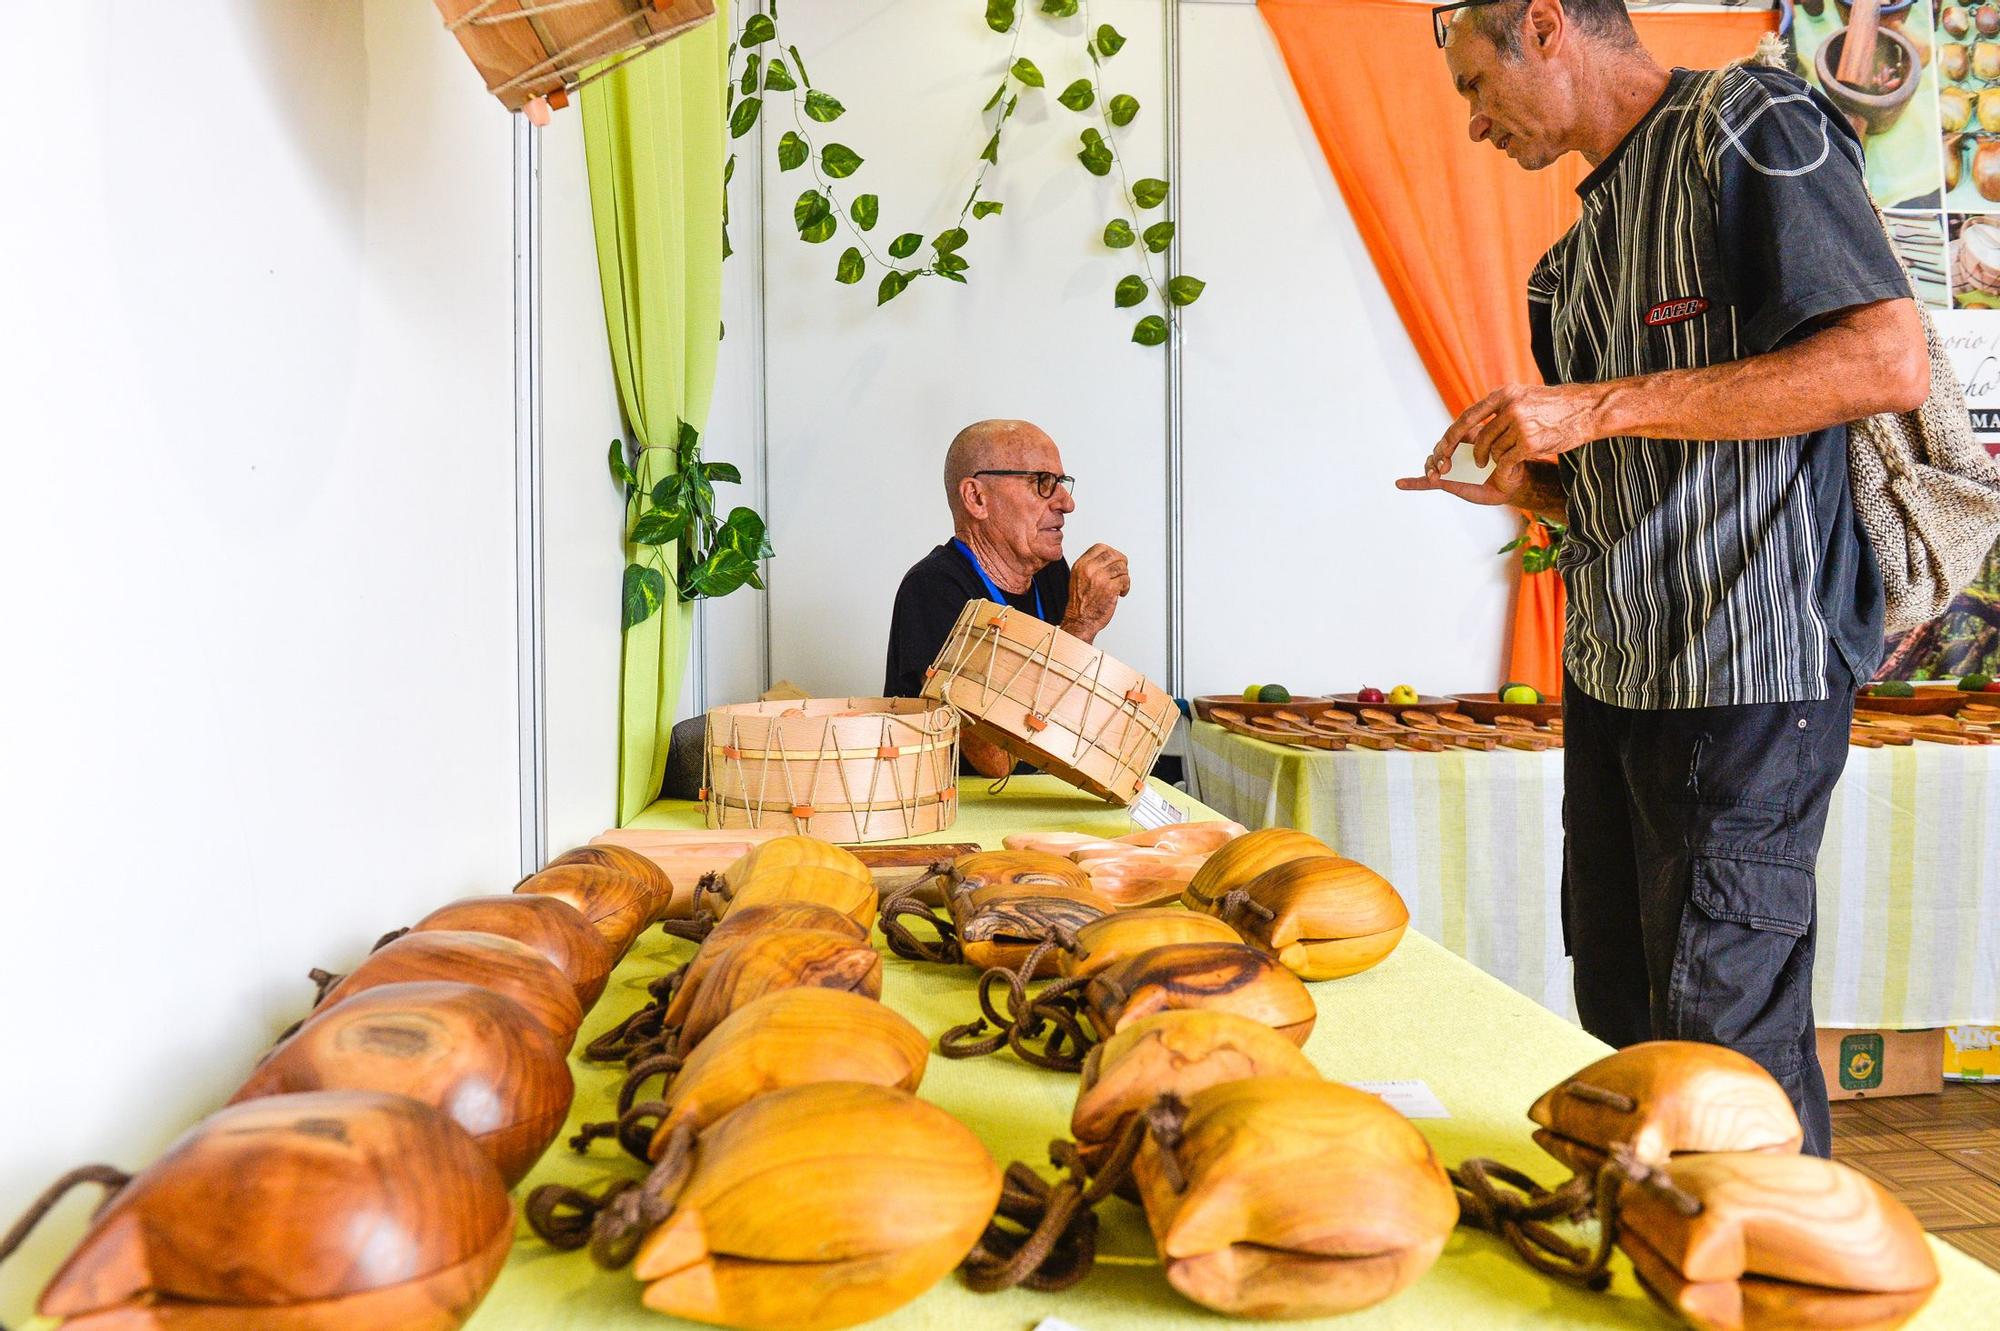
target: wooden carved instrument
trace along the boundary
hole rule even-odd
[[[1804,1135],[1787,1095],[1769,1073],[1748,1057],[1721,1046],[1697,1042],[1655,1041],[1631,1046],[1586,1067],[1542,1095],[1529,1110],[1539,1145],[1578,1172],[1591,1173],[1602,1166],[1614,1146],[1625,1146],[1642,1162],[1658,1165],[1681,1153],[1748,1152],[1797,1153]]]
[[[419,920],[408,932],[457,931],[494,934],[520,942],[538,952],[569,979],[582,1009],[587,1013],[601,995],[615,959],[609,944],[571,904],[556,897],[522,893],[465,898],[449,903]]]
[[[655,910],[655,895],[647,881],[617,869],[594,864],[572,863],[547,868],[525,879],[513,889],[516,893],[548,895],[564,901],[579,911],[601,935],[617,958],[622,958],[639,935],[652,921]]]
[[[1221,898],[1216,912],[1241,933],[1245,941],[1267,950],[1302,980],[1327,980],[1355,974],[1376,965],[1399,944],[1410,915],[1401,897],[1387,881],[1364,865],[1338,856],[1305,856],[1280,863]]]
[[[1228,892],[1244,887],[1265,871],[1287,861],[1308,856],[1326,856],[1335,853],[1324,842],[1308,833],[1284,827],[1265,828],[1231,840],[1210,854],[1181,897],[1188,909],[1214,914]]]
[[[567,1053],[582,1020],[582,1010],[568,978],[535,949],[509,938],[478,932],[438,930],[408,933],[370,954],[356,969],[330,986],[315,1008],[315,1015],[357,994],[384,985],[423,981],[445,981],[472,984],[501,993],[522,1006]]]
[[[1098,1039],[1107,1039],[1137,1021],[1161,1011],[1192,1008],[1232,1012],[1264,1023],[1302,1046],[1316,1021],[1316,1008],[1303,983],[1266,953],[1243,943],[1211,942],[1170,944],[1139,953],[1100,972],[1084,984],[1082,1008]]]

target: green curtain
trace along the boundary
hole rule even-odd
[[[583,88],[581,101],[594,229],[611,355],[623,412],[642,450],[635,469],[647,489],[674,469],[678,420],[704,429],[711,404],[721,323],[722,228],[728,21],[725,4],[718,4],[716,18]],[[673,599],[623,636],[617,821],[623,825],[654,801],[661,783],[691,636],[692,608]]]

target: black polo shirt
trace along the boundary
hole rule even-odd
[[[922,692],[925,670],[935,661],[967,600],[989,599],[989,593],[973,563],[952,540],[937,546],[905,574],[895,599],[888,645],[883,695],[891,697],[918,697]],[[1026,593],[1005,595],[1007,605],[1052,624],[1059,624],[1067,607],[1071,571],[1066,560],[1059,559],[1037,571]],[[1043,613],[1037,617],[1037,591]]]
[[[1773,68],[1734,68],[1710,97],[1708,74],[1676,69],[1662,99],[1580,185],[1581,219],[1541,261],[1528,285],[1536,360],[1549,383],[1595,382],[1658,371],[1699,368],[1768,352],[1806,335],[1822,315],[1911,292],[1867,196],[1860,144],[1843,115],[1802,80]],[[1872,674],[1881,652],[1882,594],[1879,574],[1850,497],[1844,425],[1781,438],[1719,441],[1611,438],[1565,453],[1559,463],[1571,521],[1560,562],[1569,597],[1564,664],[1575,683],[1593,698],[1625,708],[1664,709],[1820,699]],[[1831,362],[1812,370],[1831,382],[1846,370]]]

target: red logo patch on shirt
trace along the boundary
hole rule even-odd
[[[1662,302],[1654,306],[1646,313],[1644,321],[1647,326],[1656,327],[1680,323],[1694,318],[1708,311],[1711,305],[1707,298],[1695,296]]]

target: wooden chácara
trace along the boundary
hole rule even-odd
[[[1917,1313],[1940,1278],[1920,1225],[1908,1209],[1873,1181],[1841,1163],[1798,1154],[1726,1153],[1677,1157],[1640,1180],[1626,1179],[1618,1189],[1618,1240],[1645,1286],[1691,1325],[1709,1331],[1756,1331],[1760,1328],[1892,1328]]]
[[[1297,1044],[1304,1044],[1316,1019],[1316,1006],[1302,982],[1266,953],[1242,943],[1213,942],[1171,944],[1150,949],[1103,970],[1084,985],[1083,1010],[1099,1039],[1106,1039],[1143,1018],[1164,1011],[1190,1008],[1231,1012],[1264,1023]]]
[[[818,987],[853,991],[875,999],[881,995],[882,959],[870,944],[844,931],[813,929],[757,929],[718,944],[712,939],[701,946],[664,1013],[665,1025],[676,1034],[671,1052],[686,1058],[730,1013],[766,994],[787,988]]]
[[[422,982],[380,986],[357,994],[311,1017],[297,1032],[271,1051],[231,1100],[232,1104],[275,1095],[317,1091],[373,1091],[408,1096],[448,1116],[490,1156],[509,1188],[522,1179],[562,1128],[574,1090],[565,1052],[524,1008],[501,993],[461,983]]]
[[[1230,840],[1210,854],[1181,897],[1187,908],[1214,914],[1227,894],[1244,887],[1267,870],[1292,859],[1334,854],[1330,847],[1311,834],[1287,828],[1265,828]]]
[[[982,971],[995,968],[1019,969],[1041,942],[1071,934],[1093,921],[1114,913],[1117,907],[1092,890],[1088,875],[1072,861],[1043,852],[1005,850],[962,856],[951,865],[946,895],[962,960]],[[1056,974],[1057,956],[1049,951],[1029,979]]]
[[[579,911],[607,942],[615,957],[621,959],[654,918],[655,896],[647,881],[626,872],[596,864],[572,863],[547,868],[525,879],[513,889],[516,893],[546,895],[565,901]]]
[[[572,865],[585,865],[605,868],[628,874],[645,884],[652,899],[649,921],[666,918],[671,914],[675,900],[691,889],[679,888],[659,864],[638,851],[625,846],[605,843],[594,843],[569,850],[551,860],[544,868],[551,869]]]
[[[513,1239],[513,1217],[504,1182],[487,1155],[451,1120],[405,1096],[363,1092],[322,1092],[268,1097],[227,1107],[201,1121],[112,1197],[41,1295],[40,1313],[92,1331],[189,1328],[193,1331],[317,1331],[370,1326],[449,1331],[463,1324],[497,1275]]]
[[[1435,1263],[1459,1216],[1452,1185],[1425,1139],[1405,1118],[1372,1094],[1313,1078],[1277,1076],[1224,1081],[1192,1095],[1172,1148],[1150,1136],[1138,1152],[1133,1171],[1169,1283],[1191,1300],[1215,1311],[1249,1317],[1331,1316],[1378,1303],[1413,1283]]]
[[[1534,1139],[1548,1152],[1578,1172],[1591,1173],[1602,1166],[1613,1146],[1625,1146],[1642,1162],[1656,1165],[1682,1153],[1743,1152],[1797,1153],[1804,1136],[1788,1096],[1766,1070],[1745,1055],[1715,1044],[1656,1040],[1630,1046],[1589,1065],[1539,1097],[1528,1113],[1539,1128]]]
[[[1244,940],[1268,951],[1300,978],[1315,981],[1340,978],[1369,969],[1387,956],[1399,943],[1410,919],[1407,907],[1394,888],[1380,874],[1344,857],[1310,855],[1288,860],[1269,868],[1242,887],[1225,894],[1216,906],[1217,913],[1241,933]]]
[[[525,1009],[566,1053],[582,1020],[582,1010],[568,978],[539,952],[513,939],[487,933],[447,930],[408,933],[375,951],[327,992],[315,1009],[315,1016],[358,994],[385,985],[427,981],[469,983],[505,995]]]
[[[600,997],[615,959],[608,943],[570,903],[559,898],[527,893],[461,898],[430,913],[411,927],[411,932],[444,930],[486,933],[511,938],[539,952],[569,979],[582,1009],[587,1013]]]
[[[1244,941],[1232,926],[1217,917],[1191,912],[1176,906],[1122,910],[1085,923],[1073,931],[1074,947],[1066,947],[1057,954],[1058,971],[1064,978],[1087,979],[1142,952],[1170,944],[1207,942],[1240,943]]]

